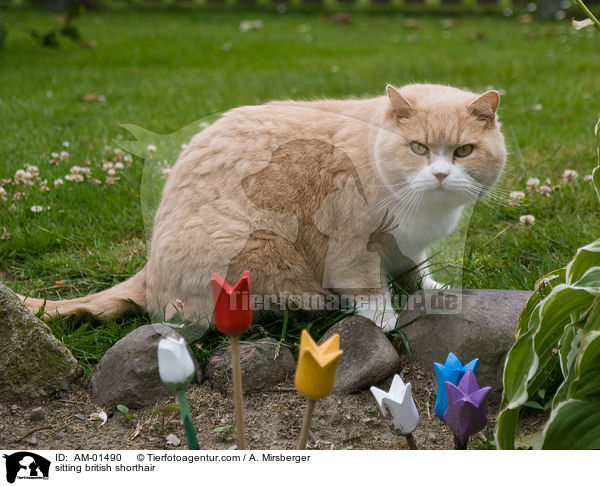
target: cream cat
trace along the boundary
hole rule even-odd
[[[399,260],[418,264],[427,258],[427,248],[454,230],[464,206],[487,192],[497,182],[505,164],[506,150],[496,113],[500,96],[493,90],[480,95],[447,86],[416,84],[397,88],[387,85],[386,96],[363,100],[284,101],[233,109],[193,138],[170,172],[155,219],[148,263],[137,275],[110,289],[84,298],[45,303],[47,314],[90,314],[105,318],[129,312],[138,306],[156,316],[165,310],[169,320],[176,311],[175,301],[182,300],[186,320],[212,315],[211,275],[217,271],[233,284],[245,269],[251,271],[253,297],[314,310],[335,295],[358,296],[358,311],[389,330],[397,321],[391,303],[386,277],[408,267]],[[40,299],[26,299],[27,306],[35,312],[44,303]],[[425,273],[422,286],[432,288],[440,286]],[[376,306],[366,301],[376,295]]]

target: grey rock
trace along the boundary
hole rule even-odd
[[[38,445],[38,441],[36,437],[34,436],[31,437],[27,439],[27,444],[32,446],[36,446]]]
[[[106,408],[113,408],[122,403],[129,408],[139,408],[155,404],[158,399],[174,395],[174,391],[161,382],[158,370],[157,349],[159,340],[168,336],[179,338],[179,334],[170,327],[160,324],[150,324],[139,327],[121,339],[105,353],[91,379],[92,392],[97,403]],[[196,369],[196,382],[201,380],[201,372],[194,357]]]
[[[37,407],[30,412],[29,419],[33,421],[37,421],[40,422],[44,420],[45,418],[45,413],[43,408],[41,407]]]
[[[413,307],[400,313],[398,326],[414,321],[402,330],[418,363],[425,368],[432,371],[434,362],[444,363],[449,352],[453,352],[463,363],[479,357],[478,380],[480,386],[492,386],[491,400],[497,402],[500,397],[502,388],[502,376],[506,354],[514,342],[514,332],[521,312],[533,292],[527,291],[475,289],[462,289],[464,290],[420,291],[413,296]]]
[[[240,344],[240,361],[242,372],[243,394],[251,394],[285,381],[287,377],[293,375],[295,368],[295,364],[292,354],[286,346],[271,338],[266,338],[255,341],[251,344]],[[210,357],[206,367],[206,376],[211,385],[222,393],[229,396],[232,392],[231,346],[216,350]]]
[[[340,346],[343,351],[337,370],[334,393],[351,393],[378,383],[399,370],[400,362],[398,353],[381,329],[370,320],[361,316],[350,316],[340,321],[330,328],[320,340],[319,344],[323,342],[336,332],[340,335]]]
[[[0,401],[26,400],[45,395],[49,391],[58,389],[61,384],[73,378],[78,370],[78,363],[64,344],[56,339],[47,325],[30,313],[13,291],[0,284]]]

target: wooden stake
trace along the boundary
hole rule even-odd
[[[411,432],[410,434],[405,435],[405,436],[409,449],[413,450],[417,450],[419,449],[413,436]]]
[[[456,450],[467,450],[467,441],[464,442],[459,439],[458,437],[454,436],[455,451]]]
[[[301,432],[298,445],[298,450],[305,450],[306,446],[313,414],[315,403],[315,401],[308,399],[307,404],[305,411]]]
[[[239,335],[231,335],[230,339],[232,351],[232,370],[233,380],[234,402],[236,423],[237,441],[238,450],[244,450],[246,447],[244,436],[244,422],[243,413],[242,390],[241,369],[239,349]]]

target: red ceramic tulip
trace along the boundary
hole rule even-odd
[[[233,335],[239,335],[246,331],[250,326],[252,322],[252,312],[250,304],[250,272],[246,270],[236,284],[232,288],[219,274],[214,274],[211,280],[213,293],[214,305],[214,319],[217,329],[224,334]]]

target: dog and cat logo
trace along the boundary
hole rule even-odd
[[[25,451],[21,451],[8,455],[4,454],[6,469],[6,479],[9,484],[13,484],[16,479],[48,479],[51,461],[35,453]]]

